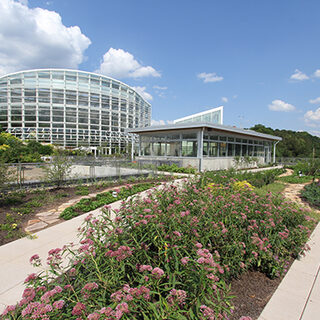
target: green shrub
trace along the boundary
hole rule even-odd
[[[77,186],[75,194],[84,196],[89,194],[89,188],[86,186]]]
[[[306,201],[312,205],[317,207],[320,208],[320,183],[319,181],[317,182],[313,182],[312,184],[306,185],[302,191],[301,192],[301,197],[306,200]]]
[[[297,184],[309,182],[313,179],[312,178],[311,176],[302,176],[293,175],[289,176],[284,176],[277,179],[279,180],[287,183],[296,184]]]
[[[157,170],[162,171],[170,172],[181,173],[194,174],[197,172],[196,169],[195,169],[191,167],[179,167],[175,164],[169,165],[164,164],[157,167]]]
[[[209,180],[221,184],[229,183],[230,178],[231,179],[242,181],[245,180],[255,187],[259,188],[263,186],[274,182],[277,176],[284,172],[284,169],[273,169],[255,172],[245,171],[237,171],[233,169],[228,170],[218,171],[206,171],[202,176],[202,180],[207,184]]]
[[[96,209],[105,205],[107,205],[118,200],[124,199],[134,194],[144,191],[153,187],[155,185],[152,183],[146,183],[142,184],[138,184],[132,186],[128,185],[119,189],[115,196],[113,195],[114,189],[103,193],[97,194],[97,196],[93,198],[87,199],[82,199],[76,204],[72,206],[67,208],[61,213],[60,218],[67,220],[71,219],[79,215]]]

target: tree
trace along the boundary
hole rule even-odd
[[[14,179],[14,170],[10,168],[8,164],[7,164],[2,161],[0,161],[0,198],[3,198],[3,196],[8,188],[8,183],[12,182]]]
[[[58,149],[54,153],[51,163],[47,165],[49,166],[44,167],[45,173],[45,179],[49,182],[54,184],[58,188],[60,188],[63,183],[67,178],[71,171],[72,162],[69,157],[64,154],[63,150]]]

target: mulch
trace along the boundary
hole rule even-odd
[[[264,274],[258,271],[248,271],[243,274],[237,279],[232,280],[231,285],[232,290],[230,294],[236,296],[232,301],[235,307],[234,311],[231,317],[230,316],[230,320],[239,320],[243,316],[250,316],[254,320],[259,318],[259,316],[277,288],[284,276],[274,279],[269,278]]]

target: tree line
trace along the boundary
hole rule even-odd
[[[307,132],[303,131],[299,132],[290,130],[285,130],[273,129],[265,126],[261,124],[257,124],[249,129],[261,133],[268,134],[280,137],[284,139],[277,144],[276,153],[276,157],[292,157],[311,158],[313,157],[320,158],[320,138],[312,135]]]

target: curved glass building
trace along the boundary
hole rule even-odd
[[[97,74],[75,70],[59,69],[40,69],[13,73],[0,77],[0,126],[8,132],[24,140],[34,138],[40,142],[51,143],[61,145],[67,148],[88,147],[95,149],[101,146],[102,153],[111,153],[125,151],[131,142],[131,135],[124,132],[128,128],[135,128],[149,126],[151,122],[151,105],[146,101],[133,89],[127,85],[117,80]]]

